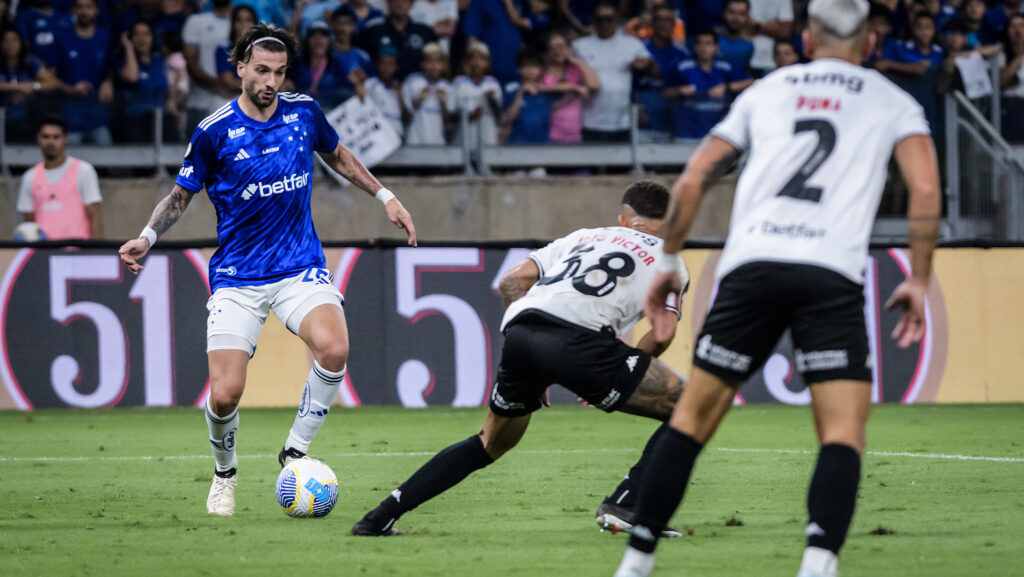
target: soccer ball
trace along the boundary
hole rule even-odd
[[[46,239],[46,235],[38,225],[36,222],[23,222],[16,226],[14,230],[13,240],[23,242],[34,242]]]
[[[281,470],[276,482],[276,496],[279,504],[287,515],[294,517],[324,517],[335,507],[340,489],[337,477],[328,465],[316,459],[305,457],[290,462]]]

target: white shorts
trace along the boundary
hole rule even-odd
[[[264,285],[218,288],[208,300],[207,351],[224,349],[243,350],[253,355],[261,329],[271,309],[292,333],[297,334],[304,318],[314,308],[324,303],[344,307],[344,297],[334,285],[332,276],[327,269],[311,268],[295,276]]]

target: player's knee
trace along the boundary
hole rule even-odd
[[[344,369],[346,365],[349,352],[349,347],[347,342],[343,341],[335,341],[318,350],[317,361],[320,366],[329,371],[338,372]]]
[[[215,386],[211,386],[210,399],[210,407],[220,416],[226,415],[233,411],[239,404],[242,392],[242,387],[237,387],[223,386],[219,387]]]

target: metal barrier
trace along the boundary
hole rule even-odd
[[[699,141],[670,144],[640,144],[638,136],[638,108],[633,106],[629,143],[615,144],[542,145],[487,145],[464,138],[458,144],[429,146],[403,146],[378,166],[388,168],[411,169],[417,168],[459,170],[468,175],[489,175],[494,170],[511,170],[537,167],[584,168],[631,168],[636,174],[651,166],[682,166],[696,149]],[[156,108],[154,116],[153,143],[121,144],[100,147],[84,145],[67,147],[69,154],[87,161],[98,168],[127,169],[152,169],[157,177],[165,177],[178,169],[185,150],[185,144],[166,144],[163,137],[164,111]],[[0,172],[10,176],[12,167],[24,169],[37,163],[40,157],[38,147],[32,144],[6,144],[3,109],[0,107]],[[462,134],[467,134],[468,117],[464,110],[460,117]]]
[[[997,128],[977,110],[961,92],[957,91],[945,96],[946,151],[945,158],[947,221],[950,239],[983,239],[1005,241],[1024,241],[1024,198],[1024,162],[1015,151],[1002,137]]]

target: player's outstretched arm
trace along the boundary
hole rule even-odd
[[[407,231],[409,246],[417,246],[416,231],[411,216],[399,200],[374,177],[369,171],[346,147],[339,143],[335,150],[330,153],[320,153],[321,157],[330,168],[363,190],[374,196],[384,204],[388,219],[398,228]]]
[[[925,329],[925,296],[930,282],[933,253],[938,239],[941,214],[941,196],[935,148],[931,138],[926,135],[912,135],[900,141],[895,148],[895,157],[909,190],[908,222],[911,257],[911,277],[896,288],[886,304],[887,309],[902,308],[903,313],[892,334],[902,349],[922,339]]]
[[[119,250],[120,259],[133,273],[138,274],[144,267],[137,262],[146,255],[158,237],[168,230],[183,214],[195,193],[176,184],[170,193],[158,203],[146,227],[138,238],[126,242]]]
[[[499,282],[499,293],[505,310],[514,302],[525,295],[529,290],[539,279],[539,270],[536,263],[531,259],[525,259],[507,270],[502,276]]]
[[[699,208],[702,195],[707,188],[734,166],[740,156],[740,151],[729,142],[716,136],[708,135],[702,142],[673,186],[672,197],[662,226],[663,250],[667,255],[674,255],[681,250]],[[659,259],[659,270],[651,284],[645,305],[645,314],[652,324],[653,338],[659,342],[671,341],[679,317],[664,307],[671,294],[679,294],[682,288],[675,257]]]

